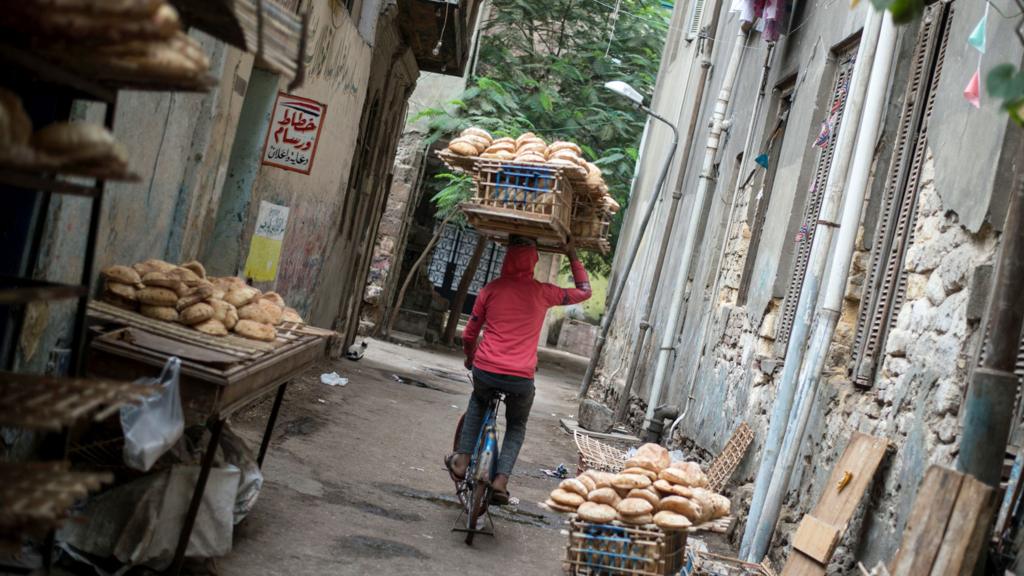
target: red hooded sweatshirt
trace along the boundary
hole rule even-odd
[[[533,275],[538,256],[536,248],[529,246],[512,246],[506,253],[500,277],[485,286],[476,299],[470,320],[466,326],[463,335],[464,353],[474,366],[488,372],[533,379],[537,363],[537,351],[540,334],[547,309],[560,305],[571,305],[590,299],[591,291],[588,276],[581,262],[575,260],[570,263],[576,288],[564,288],[535,280]],[[487,328],[482,342],[477,347],[477,339],[484,324]]]

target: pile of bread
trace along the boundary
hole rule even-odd
[[[33,133],[32,123],[17,95],[0,87],[0,165],[14,168],[58,171],[70,174],[116,178],[129,176],[127,151],[114,137],[110,131],[100,125],[83,122],[62,122],[51,124]]]
[[[182,23],[176,10],[165,0],[21,0],[5,8],[5,14],[0,19],[7,26],[29,35],[34,41],[33,49],[48,58],[75,67],[79,73],[97,80],[181,81],[188,82],[206,74],[210,66],[209,60],[197,42],[182,31]]]
[[[150,318],[183,324],[208,335],[225,336],[232,332],[246,338],[263,341],[274,341],[277,336],[276,327],[284,322],[304,323],[296,309],[287,307],[282,297],[275,292],[262,293],[237,277],[208,277],[202,264],[196,261],[175,265],[155,258],[129,266],[117,265],[106,268],[101,272],[105,280],[102,300],[122,308],[135,311]]]
[[[730,515],[730,502],[728,498],[707,489],[708,479],[696,462],[672,462],[668,451],[658,444],[644,444],[625,464],[625,469],[618,474],[589,470],[577,477],[564,480],[545,503],[548,508],[559,512],[574,513],[583,521],[602,524],[617,522],[634,526],[655,525],[664,530],[682,530]]]
[[[577,194],[574,200],[571,225],[573,236],[577,238],[602,238],[608,235],[608,223],[613,215],[620,210],[620,206],[610,194],[599,167],[583,158],[583,152],[578,144],[566,141],[556,141],[549,144],[532,132],[527,132],[513,139],[509,137],[495,138],[485,130],[471,126],[450,142],[448,149],[451,153],[466,157],[475,157],[508,162],[562,166],[582,169],[586,175],[582,187],[580,181],[575,182],[576,190],[583,188],[584,194]]]

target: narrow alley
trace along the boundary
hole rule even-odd
[[[584,360],[556,354],[541,365],[528,435],[510,489],[520,500],[517,513],[495,511],[496,537],[478,537],[472,548],[465,546],[462,535],[450,532],[461,510],[441,459],[450,450],[455,423],[465,407],[470,390],[460,355],[404,347],[372,340],[363,360],[323,362],[290,385],[264,470],[265,484],[253,513],[237,528],[234,553],[216,562],[223,576],[260,576],[308,574],[483,574],[499,571],[516,574],[559,574],[565,550],[563,517],[537,506],[559,482],[540,472],[562,464],[574,471],[577,452],[571,437],[559,427],[559,419],[575,414],[574,396]],[[232,422],[239,432],[257,443],[270,405],[266,401]],[[351,380],[345,388],[320,384],[319,373],[334,370]]]

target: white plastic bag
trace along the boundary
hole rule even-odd
[[[123,455],[125,463],[130,467],[142,471],[148,471],[159,458],[164,453],[174,445],[182,435],[184,427],[184,420],[179,388],[180,360],[176,357],[171,357],[165,365],[158,379],[139,379],[136,384],[160,387],[160,393],[142,399],[141,404],[124,406],[120,412],[121,423],[125,438]]]

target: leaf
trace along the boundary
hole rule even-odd
[[[1010,102],[1017,100],[1024,97],[1024,70],[1018,71],[1014,65],[1008,63],[997,66],[990,71],[987,77],[987,90],[991,96]]]

